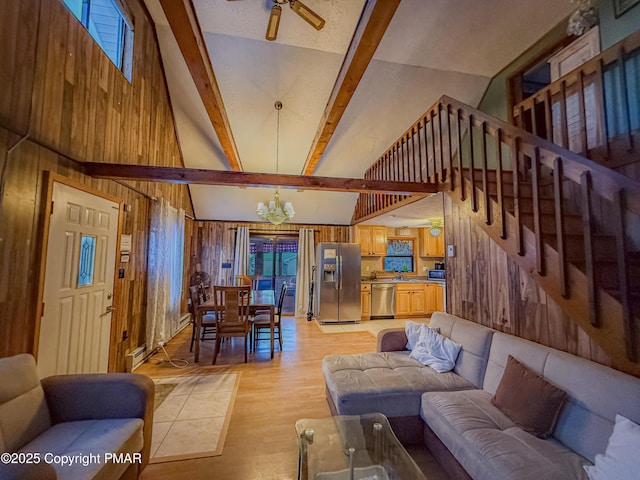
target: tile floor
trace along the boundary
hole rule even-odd
[[[381,330],[389,328],[404,327],[406,321],[409,320],[417,322],[428,322],[430,318],[413,318],[409,319],[390,319],[370,320],[362,321],[358,323],[326,324],[317,324],[323,333],[334,333],[357,332],[365,331],[370,333],[375,337]]]
[[[225,434],[238,385],[239,373],[226,373],[224,374],[206,374],[153,379],[158,384],[172,384],[176,386],[155,410],[151,451],[152,462],[176,460],[182,458],[194,458],[221,454]]]

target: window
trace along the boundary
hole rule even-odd
[[[83,25],[96,42],[128,80],[131,81],[132,60],[133,52],[133,22],[124,14],[125,8],[120,0],[63,0],[66,6]]]
[[[78,287],[88,286],[93,284],[95,262],[96,236],[82,235],[81,239],[79,256],[78,279]]]
[[[415,272],[414,264],[414,239],[404,239],[388,239],[387,244],[386,255],[384,259],[384,271],[409,272]]]

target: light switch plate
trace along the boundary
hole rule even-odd
[[[456,253],[456,250],[455,245],[448,245],[447,248],[447,256],[450,257],[455,257]]]

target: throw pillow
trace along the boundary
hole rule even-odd
[[[419,339],[409,356],[441,373],[447,372],[453,369],[457,358],[462,346],[443,336],[431,329],[426,327],[421,329]]]
[[[595,456],[595,466],[583,466],[590,480],[607,480],[611,479],[624,480],[630,480],[638,478],[638,472],[640,472],[640,426],[628,419],[618,414],[617,413],[613,431],[604,454],[599,454]]]
[[[428,327],[424,323],[420,323],[411,321],[407,321],[405,324],[405,332],[407,339],[407,343],[405,348],[408,350],[412,350],[417,343],[419,339],[420,333],[423,328],[430,328],[437,333],[441,332],[439,327]]]
[[[420,338],[420,331],[425,323],[421,323],[408,321],[404,325],[404,332],[407,336],[407,350],[412,350],[416,343],[418,343],[418,338]]]
[[[491,400],[492,404],[499,408],[503,413],[524,430],[542,438],[547,438],[552,432],[567,395],[565,391],[553,385],[510,355],[501,380],[494,396]]]

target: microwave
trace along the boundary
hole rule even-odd
[[[446,276],[445,277],[446,272],[445,270],[441,270],[437,269],[438,270],[428,270],[428,279],[431,280],[445,280]]]

